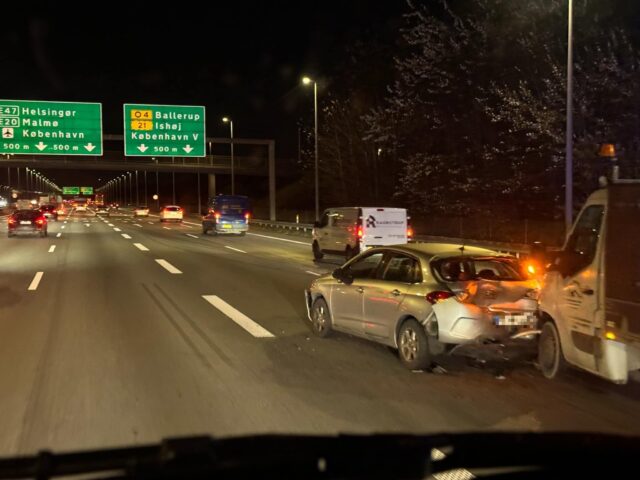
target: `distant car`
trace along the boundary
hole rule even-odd
[[[517,259],[490,250],[449,244],[423,243],[373,248],[357,256],[330,275],[318,277],[305,292],[308,315],[313,332],[320,337],[325,337],[333,330],[343,331],[397,349],[402,363],[410,369],[422,369],[431,365],[432,356],[446,351],[455,345],[509,340],[521,336],[535,338],[538,282],[523,275]]]
[[[230,234],[245,235],[249,228],[250,208],[248,197],[237,195],[219,195],[210,200],[208,214],[202,218],[202,229],[204,235],[212,231],[216,234]]]
[[[6,198],[2,197],[0,197],[0,209],[6,208],[8,206],[8,202]]]
[[[57,206],[48,204],[46,205],[41,205],[40,210],[47,219],[50,220],[57,221],[58,219],[58,212],[56,207]]]
[[[114,202],[108,205],[111,210],[118,210],[119,208],[119,204]]]
[[[164,207],[160,212],[160,222],[173,221],[182,222],[183,218],[184,211],[181,207],[173,205],[169,205]]]
[[[110,210],[108,206],[103,205],[99,205],[94,208],[95,213],[97,214],[109,216],[109,212]]]
[[[80,203],[75,205],[75,211],[78,212],[86,212],[87,210],[87,205],[82,203]]]
[[[18,210],[8,217],[8,238],[18,234],[28,233],[29,234],[38,234],[42,237],[47,237],[47,218],[38,210]]]
[[[134,216],[137,217],[148,217],[149,215],[149,208],[146,206],[139,206],[134,208]]]

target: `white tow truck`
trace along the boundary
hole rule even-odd
[[[564,246],[550,266],[544,280],[539,299],[540,333],[538,353],[539,365],[545,377],[554,379],[567,364],[590,372],[613,382],[622,384],[628,381],[630,372],[640,369],[640,180],[618,180],[616,172],[613,180],[604,188],[596,191],[587,200],[568,235]]]

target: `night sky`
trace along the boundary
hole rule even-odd
[[[3,20],[0,32],[0,98],[103,102],[104,133],[122,134],[122,103],[204,104],[207,108],[207,135],[228,136],[228,128],[218,120],[225,114],[234,117],[236,137],[276,138],[278,157],[295,157],[297,150],[297,120],[312,110],[311,91],[300,86],[300,77],[307,72],[327,85],[344,59],[345,49],[354,40],[390,30],[406,7],[405,2],[333,1],[211,2],[208,8],[189,2],[178,2],[168,9],[155,2],[131,3],[125,8],[116,8],[112,2],[86,2],[80,11],[97,8],[82,17],[78,17],[78,7],[52,7],[12,13],[10,22]]]

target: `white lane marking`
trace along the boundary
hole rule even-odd
[[[56,238],[60,238],[62,234],[63,233],[57,233]]]
[[[61,225],[61,229],[65,229],[65,228],[64,224],[62,227]]]
[[[213,306],[219,310],[241,327],[255,337],[264,338],[272,338],[274,335],[257,323],[230,305],[216,295],[203,295],[202,297]]]
[[[124,233],[120,235],[122,236],[122,237],[126,239],[131,239],[132,237],[127,234]]]
[[[183,219],[183,223],[196,226],[201,226],[201,224],[199,224],[191,222],[185,221]]]
[[[171,228],[169,227],[164,227],[163,225],[163,229],[171,230]]]
[[[134,223],[134,224],[131,225],[136,226],[142,228],[142,225]]]
[[[241,253],[245,253],[246,254],[247,252],[240,249],[235,248],[230,246],[225,246],[225,248],[236,251]]]
[[[316,276],[320,276],[323,274],[315,272],[311,271],[305,271],[306,273]]]
[[[53,253],[55,251],[56,247],[56,245],[51,245],[48,251],[48,253]]]
[[[182,272],[178,269],[165,260],[163,259],[155,259],[155,261],[168,271],[173,274],[182,274]]]
[[[87,227],[90,227],[91,224],[89,223],[85,223],[86,228]]]
[[[34,277],[28,288],[29,292],[37,289],[40,282],[43,276],[44,272],[37,272]]]
[[[137,248],[142,251],[149,251],[149,249],[147,247],[140,243],[134,243],[133,245]]]
[[[183,224],[180,225],[184,228],[188,228],[189,229],[193,228],[193,227],[185,225],[181,225]]]
[[[192,238],[198,239],[199,237],[195,235],[187,233],[187,234],[184,235],[191,237]]]
[[[110,223],[107,225],[110,227],[114,227],[114,224]]]
[[[67,223],[66,219],[63,223],[66,224],[67,224]]]
[[[113,230],[117,232],[121,232],[121,229],[120,228],[114,227]]]
[[[251,235],[265,238],[287,242],[304,245],[309,246],[311,246],[311,243],[304,242],[293,240],[281,238],[270,236],[259,234],[258,234],[247,232],[247,235]]]
[[[148,224],[152,225],[155,223],[150,221],[149,220]]]

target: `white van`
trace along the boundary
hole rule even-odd
[[[348,259],[369,248],[377,246],[404,244],[411,238],[412,232],[408,225],[407,209],[399,208],[347,207],[325,209],[319,222],[314,223],[312,248],[315,261],[323,258],[324,254],[332,254],[343,255]]]
[[[589,197],[573,226],[562,250],[555,259],[545,277],[539,300],[541,326],[538,359],[543,375],[552,379],[568,363],[616,383],[627,383],[629,372],[640,369],[640,182],[620,181],[594,193]]]

